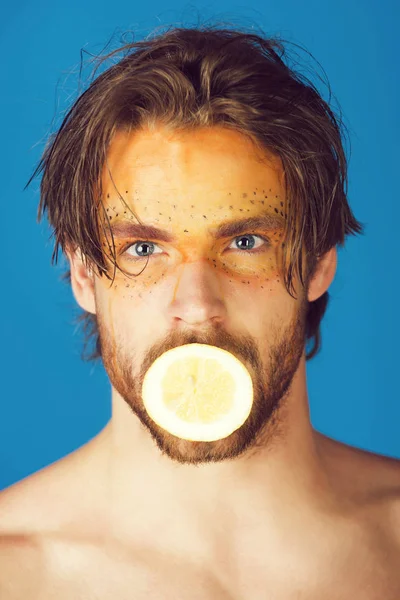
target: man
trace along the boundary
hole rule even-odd
[[[345,234],[362,232],[345,197],[346,166],[338,122],[317,92],[283,64],[278,41],[233,31],[205,28],[201,30],[173,30],[157,38],[129,46],[127,56],[96,79],[76,103],[44,154],[40,212],[47,210],[57,241],[69,259],[72,289],[96,340],[96,353],[102,360],[112,385],[112,419],[95,438],[71,454],[0,494],[1,540],[0,598],[171,599],[336,599],[395,600],[400,598],[400,461],[346,446],[315,431],[310,423],[305,364],[319,348],[319,328],[337,266],[336,244],[343,245]],[[254,401],[248,421],[229,436],[213,442],[194,442],[173,436],[154,422],[145,410],[141,393],[145,371],[167,350],[190,343],[202,343],[228,350],[248,367],[254,386]],[[306,355],[305,343],[314,338],[314,351]]]

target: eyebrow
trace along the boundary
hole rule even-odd
[[[210,228],[210,232],[215,239],[219,239],[227,237],[232,237],[253,230],[263,230],[268,232],[274,230],[284,231],[286,220],[279,214],[268,213],[263,215],[245,218],[237,220],[230,220],[222,222],[218,226]],[[156,239],[170,243],[176,242],[176,238],[169,231],[150,225],[133,223],[129,220],[124,219],[117,220],[111,224],[111,230],[114,237],[119,238],[136,238],[144,240],[149,240]]]

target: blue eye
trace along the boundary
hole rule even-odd
[[[268,240],[262,236],[257,235],[253,234],[243,234],[234,238],[233,242],[236,242],[236,240],[241,240],[245,238],[255,238],[257,237],[267,242],[269,242],[269,240]],[[264,245],[253,250],[253,248],[254,244],[250,244],[251,248],[246,247],[246,246],[243,248],[239,248],[239,250],[246,250],[247,252],[252,251],[252,253],[256,253],[259,251],[263,250],[265,246]]]
[[[128,250],[132,248],[137,245],[138,245],[140,249],[140,246],[144,246],[144,247],[148,246],[152,246],[153,247],[157,245],[153,243],[146,241],[137,241],[132,244],[125,250],[124,254],[126,254]],[[128,253],[129,259],[130,260],[140,260],[152,256],[153,254],[148,255],[150,256],[133,256]],[[136,247],[135,250],[136,252]]]
[[[250,241],[250,249],[247,245],[243,248],[234,248],[233,251],[250,254],[256,254],[264,251],[270,246],[270,242],[268,238],[260,235],[250,234],[243,234],[234,238],[231,243],[237,242],[235,240],[240,240],[246,238],[258,238],[264,242],[265,242],[262,246],[255,249],[253,249],[254,243],[252,245]],[[138,240],[130,244],[123,250],[122,249],[122,254],[126,256],[127,260],[134,261],[138,261],[150,258],[154,256],[160,255],[163,253],[161,252],[156,253],[152,252],[151,254],[144,256],[133,256],[127,251],[133,248],[136,251],[142,251],[142,250],[134,248],[135,246],[144,247],[149,246],[153,248],[158,245],[150,241],[142,240]]]

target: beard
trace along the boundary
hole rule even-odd
[[[199,465],[236,459],[240,456],[247,459],[259,451],[270,451],[285,435],[287,401],[293,380],[305,349],[306,321],[308,302],[306,296],[302,300],[290,324],[285,328],[272,327],[269,333],[270,341],[267,360],[263,360],[256,342],[247,334],[234,336],[223,330],[219,323],[207,331],[174,330],[164,339],[151,346],[145,354],[139,369],[134,370],[135,362],[132,349],[118,343],[117,338],[113,338],[101,315],[97,314],[99,337],[103,363],[111,384],[131,409],[143,428],[151,437],[161,454],[180,464]],[[235,431],[223,439],[209,442],[185,440],[170,433],[155,423],[146,411],[142,398],[142,387],[145,374],[154,361],[165,352],[176,347],[192,343],[207,344],[228,351],[241,361],[249,371],[253,384],[253,404],[247,420]]]

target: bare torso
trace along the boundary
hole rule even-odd
[[[344,600],[359,598],[365,600],[400,600],[400,461],[362,451],[317,434],[328,467],[334,474],[341,493],[357,499],[359,509],[351,520],[333,518],[329,524],[317,524],[283,553],[255,547],[255,554],[239,572],[221,556],[217,561],[189,552],[182,556],[156,542],[126,543],[109,535],[96,499],[99,491],[94,480],[87,486],[95,455],[96,439],[62,460],[4,491],[0,497],[0,599],[5,600],[84,600],[142,600],[150,598],[168,600],[187,598],[195,600]]]

